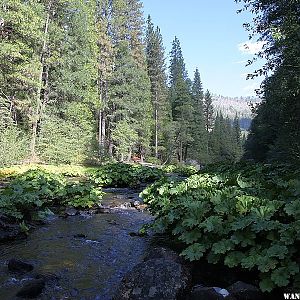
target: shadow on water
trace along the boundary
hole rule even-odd
[[[94,215],[88,217],[78,216],[63,218],[58,217],[51,220],[48,224],[33,231],[26,240],[12,242],[0,246],[0,290],[1,300],[14,299],[16,293],[24,283],[39,274],[54,274],[60,279],[47,282],[46,287],[38,299],[111,299],[124,275],[142,260],[144,254],[150,243],[150,238],[143,238],[131,235],[128,233],[138,231],[142,225],[151,221],[152,217],[146,213],[140,212],[134,209],[113,209],[111,213]],[[24,275],[16,275],[7,270],[7,261],[12,258],[21,259],[34,265],[34,270]],[[136,197],[134,193],[127,190],[124,194],[119,190],[106,196],[105,203],[109,204],[112,201],[122,202],[130,201]]]

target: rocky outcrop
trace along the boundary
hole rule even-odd
[[[168,250],[162,250],[160,255],[149,255],[144,262],[139,264],[130,272],[124,277],[120,287],[113,299],[116,300],[124,300],[128,299],[133,300],[164,300],[162,299],[170,300],[177,299],[185,294],[190,282],[190,275],[188,269],[180,262],[180,258],[171,251],[167,254]]]
[[[238,281],[233,284],[227,288],[230,294],[238,300],[262,300],[264,299],[264,295],[260,290],[259,288],[253,285],[245,283],[241,281]]]

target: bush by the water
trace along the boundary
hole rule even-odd
[[[180,182],[175,182],[167,178],[155,183],[144,190],[141,194],[145,202],[149,204],[151,210],[156,216],[154,227],[157,231],[173,234],[174,239],[181,241],[186,246],[182,254],[191,261],[204,257],[211,263],[223,263],[230,267],[237,267],[258,272],[260,279],[260,286],[263,291],[270,291],[277,286],[281,287],[290,285],[299,286],[300,280],[299,266],[300,248],[300,169],[288,166],[255,165],[249,164],[240,164],[235,166],[223,165],[215,166]]]
[[[193,166],[183,165],[165,165],[167,166],[163,166],[162,169],[164,172],[171,173],[175,173],[182,176],[190,176],[196,174],[198,170]]]
[[[120,187],[134,187],[142,183],[147,183],[152,182],[161,178],[165,174],[162,170],[155,168],[148,167],[136,164],[137,165],[133,165],[122,163],[110,163],[112,164],[107,164],[100,167],[91,171],[90,175],[96,183],[103,186]]]
[[[84,208],[87,208],[91,207],[99,202],[103,194],[100,188],[96,188],[91,184],[87,182],[82,183],[76,182],[68,183],[66,179],[61,175],[52,173],[39,169],[33,169],[16,176],[9,184],[9,185],[0,191],[0,213],[14,218],[20,220],[24,219],[41,218],[45,212],[49,212],[49,207],[57,205],[65,205]]]

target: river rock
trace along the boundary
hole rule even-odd
[[[81,233],[77,234],[76,234],[73,236],[74,238],[83,239],[87,237],[85,234]]]
[[[137,200],[133,201],[131,203],[132,208],[133,207],[139,207],[141,204],[141,202]]]
[[[40,295],[42,292],[45,286],[45,282],[44,279],[36,279],[38,280],[33,280],[29,282],[28,282],[20,289],[16,295],[17,297],[24,298],[34,298]]]
[[[137,265],[133,270],[126,275],[123,279],[120,287],[113,299],[116,300],[151,300],[174,300],[185,294],[185,292],[189,285],[190,277],[186,270],[186,268],[177,262],[176,262],[169,259],[160,258],[156,259],[150,259]]]
[[[69,207],[65,209],[65,215],[70,216],[74,216],[78,214],[78,212],[75,208]]]
[[[102,206],[98,208],[97,211],[97,212],[101,214],[105,214],[110,213],[110,208]]]
[[[253,285],[245,283],[241,281],[238,281],[233,284],[227,288],[227,289],[232,296],[233,296],[238,300],[263,300],[264,296],[260,289]]]
[[[145,211],[143,210],[147,209],[148,206],[145,204],[141,204],[137,206],[136,205],[136,209],[140,211]]]
[[[121,209],[128,209],[132,207],[131,204],[132,203],[127,202],[125,202],[119,206]]]
[[[147,234],[140,232],[129,232],[129,235],[132,237],[143,237]]]
[[[14,223],[7,217],[1,214],[0,215],[0,242],[5,242],[16,239],[19,236],[23,234],[19,225]]]
[[[18,272],[23,273],[32,271],[34,267],[31,264],[21,261],[22,260],[12,259],[8,261],[8,270],[14,272]]]
[[[169,260],[182,264],[184,263],[183,258],[179,256],[176,252],[167,248],[161,247],[154,247],[156,248],[151,248],[146,254],[144,258],[144,262],[145,261],[152,259],[155,259],[162,258],[166,260]]]
[[[41,279],[45,281],[46,282],[50,281],[48,282],[58,281],[60,279],[59,276],[53,273],[48,272],[44,272],[42,273],[38,273],[34,276],[35,278],[36,279],[41,280]]]
[[[193,287],[190,295],[189,300],[224,300],[224,298],[221,294],[217,292],[215,288],[211,287],[205,287],[197,285],[198,286]]]
[[[21,233],[21,232],[22,231],[15,227],[15,228],[10,227],[12,228],[6,229],[0,228],[0,242],[5,242],[16,239]]]

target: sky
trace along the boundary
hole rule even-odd
[[[154,25],[160,27],[166,51],[168,57],[175,35],[180,41],[182,50],[187,70],[191,79],[193,79],[194,71],[198,66],[204,90],[209,89],[212,93],[230,97],[247,96],[251,96],[255,95],[255,89],[258,88],[263,78],[260,77],[254,80],[246,80],[246,75],[261,66],[262,62],[258,62],[253,66],[245,67],[247,61],[253,57],[254,52],[260,48],[261,44],[249,41],[248,37],[249,33],[243,28],[243,23],[250,20],[253,17],[248,13],[237,14],[236,11],[242,7],[231,0],[143,0],[145,18],[150,14]],[[246,42],[248,46],[247,50],[244,46]]]

